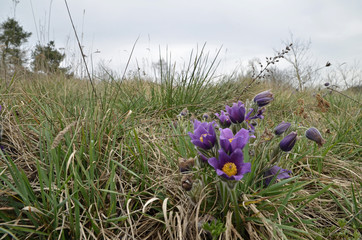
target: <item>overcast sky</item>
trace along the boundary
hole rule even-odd
[[[166,47],[174,60],[180,65],[189,58],[191,50],[199,48],[206,42],[206,50],[212,55],[221,47],[220,59],[222,63],[219,70],[228,73],[249,60],[257,57],[263,59],[274,54],[274,49],[284,49],[282,42],[286,42],[292,33],[295,39],[306,41],[311,40],[311,52],[314,58],[322,64],[328,61],[351,64],[362,59],[362,0],[302,0],[218,0],[115,0],[68,0],[68,4],[76,28],[84,46],[85,54],[92,57],[94,66],[100,61],[117,71],[122,72],[135,41],[139,37],[133,57],[132,66],[137,61],[141,68],[146,68],[159,58],[159,48],[165,57]],[[74,35],[64,0],[19,0],[15,7],[13,0],[0,0],[0,22],[5,21],[9,17],[15,17],[25,30],[33,33],[26,47],[31,48],[38,42],[44,44],[53,39],[58,48],[66,48],[67,58],[66,63],[74,64],[74,56],[79,57]]]

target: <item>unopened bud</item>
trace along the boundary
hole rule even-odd
[[[274,130],[275,135],[280,135],[284,133],[291,125],[291,123],[285,122],[284,121],[278,125],[277,124],[277,128],[276,126]]]
[[[281,141],[279,145],[281,150],[285,152],[291,151],[295,144],[297,139],[297,134],[296,132],[292,132],[283,139]]]
[[[308,139],[313,141],[317,143],[319,145],[317,146],[322,146],[325,142],[325,141],[318,130],[316,128],[312,127],[313,128],[309,128],[305,133],[305,135]]]
[[[262,92],[258,94],[254,97],[254,102],[260,107],[262,107],[268,104],[272,101],[273,101],[274,97],[273,99],[273,94],[269,91],[266,91]]]

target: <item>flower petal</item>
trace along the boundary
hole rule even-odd
[[[223,129],[221,129],[220,134],[220,139],[222,138],[226,139],[230,139],[234,137],[234,135],[231,129],[227,128]]]
[[[241,165],[241,169],[240,173],[243,174],[245,174],[251,172],[251,163],[249,162],[245,163],[242,163]]]
[[[219,169],[216,169],[216,171],[217,175],[221,176],[229,180],[232,180],[234,176],[229,177],[226,173]]]
[[[222,149],[226,152],[230,153],[232,150],[232,145],[230,143],[229,139],[221,139],[221,136],[220,139],[220,145]]]
[[[191,140],[192,143],[196,146],[203,149],[207,149],[207,145],[206,147],[205,144],[199,140]]]
[[[221,149],[217,152],[219,152],[219,166],[221,166],[221,169],[227,162],[231,162],[230,156],[222,149]]]
[[[210,164],[213,168],[214,167],[215,170],[219,168],[219,160],[217,160],[214,156],[213,158],[209,158],[208,160],[209,166]]]
[[[241,149],[235,149],[232,153],[230,157],[230,162],[233,162],[238,168],[240,164],[243,163],[243,154]]]

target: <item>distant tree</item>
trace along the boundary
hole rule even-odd
[[[32,53],[32,64],[31,62],[32,67],[35,72],[39,71],[48,72],[55,72],[59,70],[63,71],[66,69],[60,68],[60,63],[64,60],[65,56],[65,54],[63,54],[56,49],[54,41],[51,41],[45,46],[38,44],[35,46],[35,50]]]
[[[314,61],[310,51],[311,47],[311,41],[309,40],[306,41],[302,39],[297,38],[297,39],[294,38],[292,33],[290,33],[290,37],[283,44],[289,45],[289,54],[284,55],[284,59],[290,64],[291,64],[291,68],[284,71],[289,72],[292,82],[297,83],[298,90],[303,91],[306,83],[311,84],[316,81],[319,77],[318,69],[320,70],[315,59]]]
[[[328,73],[325,81],[333,85],[341,87],[343,89],[347,89],[356,86],[362,86],[362,67],[359,61],[355,61],[351,63],[343,62],[345,63],[335,63],[331,70]]]
[[[0,46],[1,61],[2,67],[5,71],[5,77],[6,75],[6,70],[13,66],[22,66],[25,61],[25,52],[20,48],[23,43],[27,42],[32,33],[24,31],[23,27],[19,25],[19,24],[16,20],[12,18],[8,18],[7,20],[0,24]]]

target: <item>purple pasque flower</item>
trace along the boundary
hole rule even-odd
[[[220,115],[217,113],[215,113],[215,116],[217,116],[219,120],[220,126],[224,128],[228,128],[231,124],[231,121],[228,115],[226,115],[224,111],[221,110],[221,114]]]
[[[215,121],[209,123],[207,122],[200,122],[196,119],[194,122],[194,133],[189,132],[188,135],[190,136],[191,140],[192,143],[199,148],[207,150],[212,148],[215,144],[216,140],[216,134],[214,128]]]
[[[249,108],[249,112],[246,115],[245,120],[248,126],[248,127],[251,132],[254,132],[256,124],[255,122],[252,122],[252,120],[257,119],[262,119],[264,118],[263,113],[265,112],[265,108],[259,108],[258,107],[257,112],[254,108]],[[256,112],[256,113],[253,117],[252,114]]]
[[[245,121],[249,121],[255,118],[251,117],[252,113],[255,111],[254,108],[249,108],[249,112],[247,113],[245,117]]]
[[[205,126],[206,128],[207,122],[201,122],[196,119],[193,121],[194,130],[196,130],[201,124],[204,128]]]
[[[319,129],[317,129],[313,127],[309,128],[305,133],[305,135],[308,139],[313,141],[317,143],[320,148],[325,142],[325,141],[318,130]]]
[[[256,115],[254,116],[255,118],[264,119],[263,113],[267,110],[264,108],[259,108]]]
[[[254,102],[260,107],[262,107],[268,104],[272,101],[273,101],[274,97],[273,99],[273,94],[268,90],[266,91],[264,91],[258,94],[254,97]]]
[[[297,132],[291,132],[290,134],[283,138],[280,142],[279,146],[281,150],[287,152],[291,150],[294,146],[296,142],[297,138]]]
[[[228,180],[233,180],[238,181],[242,179],[244,175],[245,174],[251,171],[251,163],[244,163],[243,160],[243,154],[241,149],[236,149],[230,156],[223,151],[225,150],[220,149],[219,151],[219,155],[218,159],[214,157],[209,159],[208,158],[208,163],[214,168],[217,174],[218,175]]]
[[[243,149],[244,147],[247,143],[249,139],[249,131],[243,128],[238,132],[234,135],[231,129],[227,128],[225,129],[221,129],[220,132],[220,145],[225,152],[229,154],[233,152],[237,149]]]
[[[290,178],[289,174],[293,173],[289,170],[283,169],[276,165],[274,165],[274,166],[267,170],[264,174],[265,180],[265,184],[268,185],[269,185],[272,179],[277,175],[276,179],[285,179]]]
[[[246,110],[244,104],[240,101],[237,102],[239,103],[233,103],[233,106],[231,107],[227,105],[226,106],[226,111],[227,111],[230,118],[231,122],[236,123],[241,123],[244,121],[245,117]]]
[[[292,124],[287,122],[281,121],[283,122],[279,124],[275,127],[274,131],[275,135],[280,135],[284,133],[291,125]]]

